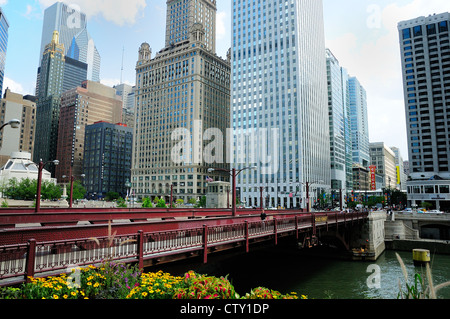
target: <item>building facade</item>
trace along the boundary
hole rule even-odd
[[[370,159],[371,157],[370,165],[376,167],[376,173],[383,177],[383,188],[398,189],[397,178],[397,173],[396,156],[394,152],[387,146],[382,142],[378,143],[370,143],[369,150],[370,148]]]
[[[0,166],[3,166],[10,157],[11,154],[19,151],[33,154],[34,146],[34,138],[36,127],[36,100],[34,96],[24,96],[12,92],[7,88],[2,99],[0,101],[0,126],[13,119],[17,119],[21,120],[21,125],[19,129],[14,129],[9,126],[0,131]]]
[[[8,37],[9,23],[5,16],[3,11],[1,7],[0,9],[0,95],[2,94],[3,90],[3,85],[5,70],[6,61],[6,57],[8,41]]]
[[[167,0],[166,36],[165,47],[169,47],[190,40],[191,35],[190,33],[195,23],[201,23],[204,31],[203,40],[206,49],[215,54],[216,44],[216,0]]]
[[[370,161],[369,148],[369,131],[368,122],[367,99],[367,92],[356,77],[350,77],[349,80],[350,115],[352,137],[353,163],[358,163],[365,167],[367,167]]]
[[[168,1],[168,24],[172,24],[174,5],[178,11],[177,16],[184,28],[188,27],[189,37],[177,33],[176,37],[166,36],[175,41],[164,48],[153,57],[149,44],[143,43],[139,50],[139,57],[136,68],[135,115],[135,127],[132,172],[133,192],[140,198],[148,197],[155,198],[169,195],[172,184],[176,197],[186,202],[190,199],[197,199],[206,194],[207,184],[206,179],[210,177],[217,180],[229,181],[229,174],[208,172],[208,168],[220,168],[225,169],[229,167],[224,160],[226,141],[219,136],[207,136],[208,129],[215,129],[225,136],[229,125],[230,85],[230,62],[219,57],[214,53],[213,40],[207,41],[207,35],[210,31],[206,29],[200,17],[205,15],[191,15],[189,8],[196,6],[206,8],[215,14],[215,1],[205,0],[185,0],[183,1]],[[214,158],[202,156],[207,153],[214,154]],[[215,22],[215,16],[210,18],[208,24]],[[216,152],[207,148],[212,144]],[[173,28],[168,26],[167,32]]]
[[[449,74],[450,66],[450,13],[441,13],[400,22],[398,25],[402,62],[409,156],[410,172],[411,179],[408,183],[408,206],[414,206],[419,205],[423,202],[430,202],[436,209],[450,210],[450,194],[448,190],[450,183],[450,137],[448,133],[450,129],[450,122],[448,116],[450,109],[450,78]]]
[[[245,170],[240,173],[237,180],[241,193],[241,200],[248,206],[260,206],[260,187],[264,189],[265,206],[279,207],[306,207],[306,185],[315,186],[319,191],[310,193],[311,202],[315,195],[329,190],[331,185],[330,162],[330,144],[328,116],[327,87],[323,11],[322,0],[303,0],[297,1],[283,0],[262,2],[255,0],[233,0],[232,37],[232,97],[231,112],[232,128],[236,139],[230,144],[234,147],[230,152],[233,159],[232,166],[239,170],[256,165],[256,170]]]
[[[326,52],[327,61],[328,97],[330,137],[331,171],[331,189],[337,191],[341,190],[343,195],[352,190],[353,183],[352,162],[352,152],[350,126],[350,117],[348,87],[348,75],[345,69],[340,66],[338,60],[328,48]]]
[[[44,11],[44,17],[41,42],[40,59],[40,66],[46,45],[51,42],[53,32],[58,30],[60,43],[64,45],[64,55],[84,63],[88,64],[88,80],[100,82],[100,70],[101,58],[95,45],[87,30],[87,21],[86,14],[82,12],[78,6],[74,4],[68,4],[61,2],[56,2]],[[37,86],[39,85],[39,75],[38,77]]]
[[[63,176],[73,176],[78,177],[86,174],[83,170],[85,127],[99,121],[108,121],[114,123],[119,123],[122,119],[122,104],[114,89],[96,82],[86,81],[79,87],[65,92],[61,96],[61,104],[58,130],[57,149],[57,159],[61,162],[56,168],[56,178],[61,181]]]
[[[59,33],[55,31],[51,42],[46,47],[44,52],[40,70],[40,80],[37,94],[36,117],[36,125],[39,129],[35,133],[35,139],[34,160],[39,161],[41,160],[45,162],[56,160],[56,151],[58,132],[59,115],[62,89],[63,89],[64,68],[65,64],[64,45],[59,43]],[[53,174],[55,172],[51,169]]]
[[[124,124],[114,124],[101,121],[87,126],[85,131],[84,150],[83,171],[85,175],[84,184],[89,198],[104,197],[109,192],[118,192],[124,199],[130,190],[126,185],[131,179],[131,168],[133,137],[133,129],[128,127]]]
[[[395,163],[397,171],[397,188],[402,191],[406,191],[407,190],[406,185],[407,180],[407,176],[405,172],[404,162],[399,148],[390,146],[392,147],[389,148],[394,152],[395,156]]]
[[[67,56],[79,61],[87,64],[87,79],[91,81],[100,82],[101,57],[95,45],[95,42],[89,34],[86,28],[85,28],[74,36],[68,52],[67,51]]]

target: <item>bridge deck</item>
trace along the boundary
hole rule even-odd
[[[356,222],[367,218],[367,214],[361,213],[342,214],[338,213],[302,214],[286,214],[269,215],[264,221],[260,216],[251,215],[232,218],[208,218],[188,220],[181,220],[134,222],[113,224],[111,228],[107,224],[97,225],[53,227],[40,227],[21,229],[0,229],[0,242],[15,240],[14,244],[0,246],[0,286],[26,281],[26,276],[44,276],[50,274],[66,272],[68,268],[79,267],[94,264],[98,264],[107,259],[130,263],[138,263],[140,267],[153,261],[168,257],[187,258],[193,255],[201,256],[206,263],[208,253],[216,249],[231,248],[237,245],[245,246],[247,251],[251,242],[261,240],[273,240],[277,243],[277,238],[284,235],[298,235],[302,232],[310,232],[313,236],[320,227],[341,227],[338,225]]]

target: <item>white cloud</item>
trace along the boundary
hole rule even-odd
[[[115,85],[119,85],[120,83],[120,79],[101,79],[100,82],[102,84],[110,87],[114,87]],[[128,81],[124,80],[123,83],[126,84],[133,86],[135,84]]]
[[[227,18],[227,13],[222,11],[223,12],[218,12],[216,17],[217,21],[216,22],[216,32],[217,40],[223,40],[227,33],[227,29],[225,25],[225,22],[228,21]]]
[[[327,45],[339,61],[341,66],[347,68],[350,74],[358,78],[367,91],[368,97],[368,111],[370,130],[370,142],[384,141],[389,145],[399,147],[404,158],[407,159],[406,121],[405,116],[403,92],[403,85],[400,54],[399,37],[397,26],[399,22],[422,16],[450,11],[450,2],[438,0],[415,0],[402,6],[397,3],[390,4],[380,10],[381,14],[380,28],[371,28],[368,23],[366,34],[358,37],[357,33],[347,33],[333,39],[327,39]]]
[[[0,5],[2,5],[2,6],[7,4],[8,2],[8,0],[0,0]]]
[[[106,20],[114,23],[120,26],[123,26],[127,24],[131,25],[135,23],[138,16],[143,13],[143,11],[147,5],[145,0],[69,0],[61,0],[66,3],[78,5],[83,13],[87,15],[88,19],[101,14]],[[39,0],[39,3],[45,8],[57,2],[56,0]]]
[[[23,87],[21,84],[7,77],[4,77],[3,90],[5,91],[7,88],[14,93],[20,94],[24,95],[29,94]]]

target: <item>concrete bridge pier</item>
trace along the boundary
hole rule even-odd
[[[359,236],[354,237],[350,247],[357,247],[352,250],[354,260],[370,260],[374,261],[386,250],[385,241],[385,222],[387,218],[387,215],[385,211],[377,211],[373,212],[370,212],[368,220],[362,228]]]

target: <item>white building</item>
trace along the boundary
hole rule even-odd
[[[11,158],[0,170],[0,186],[2,187],[7,186],[10,179],[16,178],[19,182],[24,179],[37,180],[38,178],[38,168],[37,164],[31,161],[31,154],[26,152],[15,152],[11,154]],[[53,179],[50,172],[44,169],[42,172],[42,182],[49,181],[56,185],[56,179]]]
[[[310,199],[314,200],[316,195],[329,190],[331,185],[329,124],[324,31],[323,5],[321,0],[282,0],[261,2],[254,0],[233,0],[233,32],[231,56],[232,62],[232,82],[231,125],[234,130],[235,142],[231,155],[233,159],[232,165],[238,169],[256,165],[257,170],[244,170],[238,175],[237,182],[241,192],[241,200],[249,206],[260,206],[260,187],[264,187],[264,197],[269,206],[296,207],[306,207],[306,183],[310,183]],[[312,187],[320,191],[311,192]],[[240,143],[246,138],[245,145]]]

